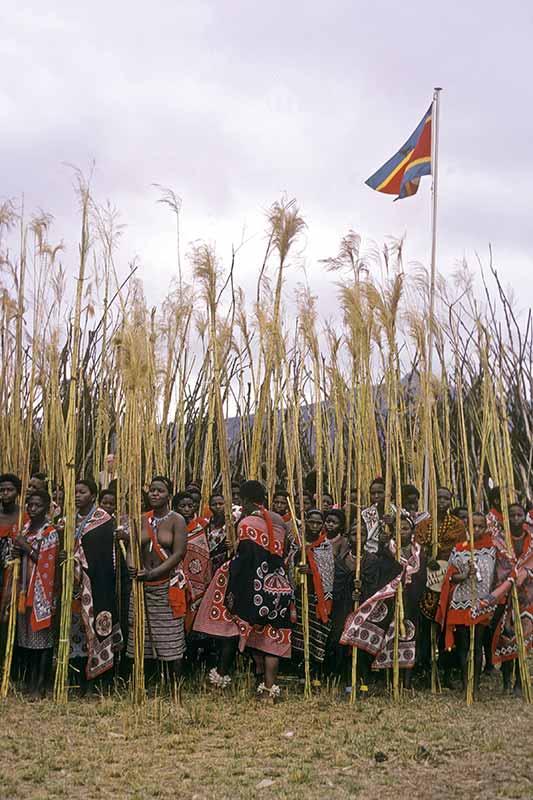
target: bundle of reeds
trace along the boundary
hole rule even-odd
[[[62,547],[65,553],[65,560],[62,566],[62,583],[59,633],[54,690],[55,702],[65,703],[68,698],[68,678],[70,643],[70,633],[72,614],[72,600],[74,584],[74,561],[76,518],[75,500],[76,462],[78,437],[78,423],[81,337],[82,331],[82,304],[90,242],[89,229],[90,195],[89,186],[80,180],[78,184],[78,189],[81,206],[81,234],[79,250],[79,265],[74,313],[71,329],[70,348],[70,379],[68,389],[68,403],[66,417],[60,438],[61,444],[61,457],[60,474],[64,492],[64,523]],[[63,423],[62,417],[58,422]]]
[[[338,505],[347,501],[348,524],[355,527],[357,564],[360,560],[360,511],[368,502],[368,485],[375,476],[385,474],[387,506],[401,507],[400,488],[403,481],[424,487],[427,508],[435,518],[436,485],[446,484],[469,509],[483,507],[490,477],[507,487],[507,496],[531,497],[533,486],[533,327],[530,313],[523,320],[492,266],[483,280],[486,306],[482,306],[466,269],[457,276],[457,288],[438,277],[434,315],[428,317],[428,275],[403,268],[401,242],[382,251],[363,250],[361,238],[351,230],[326,266],[339,280],[340,318],[327,319],[309,287],[299,291],[295,303],[287,302],[286,281],[295,246],[305,224],[294,200],[275,203],[267,214],[267,250],[259,268],[254,306],[234,284],[237,250],[225,271],[209,245],[193,246],[188,277],[179,253],[180,199],[165,189],[161,198],[177,217],[177,277],[160,307],[149,312],[130,267],[123,281],[114,262],[122,231],[112,207],[95,208],[86,185],[80,178],[81,235],[77,290],[72,298],[60,247],[50,246],[52,219],[44,213],[27,222],[11,202],[0,205],[0,400],[5,413],[0,420],[1,468],[22,474],[27,484],[30,471],[40,469],[65,489],[65,523],[60,636],[55,693],[58,701],[66,698],[75,520],[74,476],[101,473],[106,452],[118,452],[120,514],[129,514],[134,553],[140,529],[140,495],[155,470],[169,475],[179,489],[190,479],[201,480],[204,504],[216,484],[226,499],[226,521],[231,541],[231,479],[251,477],[265,481],[270,499],[276,486],[283,485],[301,502],[306,481],[315,488],[317,505],[327,488]],[[402,601],[398,593],[396,630],[401,631]],[[141,673],[136,678],[136,698],[143,696]],[[400,679],[395,671],[393,692],[398,696]],[[144,612],[137,592],[137,618]],[[272,289],[267,275],[274,266]]]

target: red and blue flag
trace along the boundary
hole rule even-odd
[[[384,164],[380,169],[364,182],[374,190],[384,193],[397,195],[396,200],[413,195],[417,192],[421,176],[432,174],[431,159],[432,135],[432,105],[428,110],[413,133],[397,153]]]

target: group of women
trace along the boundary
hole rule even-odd
[[[307,651],[315,684],[331,675],[343,688],[351,682],[353,648],[357,648],[357,691],[364,697],[373,676],[384,675],[392,666],[396,647],[404,686],[410,686],[413,671],[429,674],[437,646],[442,683],[453,689],[455,671],[465,686],[471,628],[475,634],[474,687],[478,693],[484,654],[486,671],[501,663],[504,691],[521,691],[516,624],[517,597],[525,648],[533,647],[533,528],[523,506],[514,502],[508,509],[510,530],[505,534],[499,492],[491,491],[489,514],[475,512],[469,521],[464,508],[452,509],[452,493],[443,487],[438,490],[436,519],[418,509],[420,496],[415,486],[402,487],[402,508],[385,507],[385,483],[377,478],[370,487],[370,505],[359,513],[353,494],[340,509],[325,492],[321,510],[306,492],[302,508],[282,489],[276,490],[269,505],[263,484],[250,480],[232,488],[232,532],[227,530],[224,497],[216,490],[202,509],[200,489],[195,483],[174,495],[168,478],[156,475],[149,486],[145,510],[139,524],[118,518],[113,484],[99,492],[93,480],[78,480],[75,490],[74,583],[70,637],[71,683],[84,692],[119,673],[124,678],[138,648],[135,612],[141,597],[144,621],[144,657],[149,663],[164,662],[172,679],[203,664],[214,691],[222,691],[232,684],[237,652],[250,654],[259,699],[273,702],[280,695],[279,670],[302,674]],[[22,509],[20,501],[21,482],[16,475],[0,475],[0,568],[3,641],[10,603],[16,603],[16,656],[13,667],[34,697],[43,696],[50,685],[57,642],[62,571],[67,561],[61,493],[51,499],[45,475],[32,475]]]

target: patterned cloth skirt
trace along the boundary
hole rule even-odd
[[[331,628],[331,619],[326,625],[317,619],[316,611],[317,605],[316,596],[309,594],[308,602],[309,612],[309,646],[310,656],[315,662],[320,663],[324,661],[328,639]],[[294,651],[303,653],[304,647],[302,621],[302,609],[301,596],[298,592],[296,596],[296,602],[297,622],[292,633],[292,643]]]
[[[32,609],[28,608],[24,614],[17,614],[17,645],[22,648],[38,650],[48,649],[53,647],[53,633],[52,626],[38,631],[34,631],[31,624],[31,619]]]
[[[69,658],[70,660],[78,658],[87,658],[88,652],[87,640],[85,630],[80,613],[73,612],[72,617],[70,635],[70,653]]]
[[[158,585],[144,584],[145,612],[145,630],[144,653],[146,659],[157,659],[163,661],[172,661],[180,659],[184,656],[186,648],[183,618],[175,618],[170,607],[168,597],[169,584],[166,582]],[[129,627],[127,651],[127,657],[134,658],[134,596],[132,591],[130,598],[128,621]]]
[[[225,606],[225,598],[228,585],[229,568],[230,562],[226,562],[219,568],[214,576],[206,593],[203,598],[194,623],[193,630],[199,633],[210,636],[224,638],[240,637],[239,646],[241,652],[246,648],[254,649],[267,654],[284,658],[291,658],[291,628],[274,628],[269,624],[263,626],[254,625],[244,633],[236,620]]]

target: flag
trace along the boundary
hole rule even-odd
[[[413,195],[417,192],[421,176],[432,174],[431,157],[432,129],[432,105],[428,110],[413,133],[397,153],[384,164],[380,169],[364,182],[374,190],[384,193],[397,195],[396,200]]]

